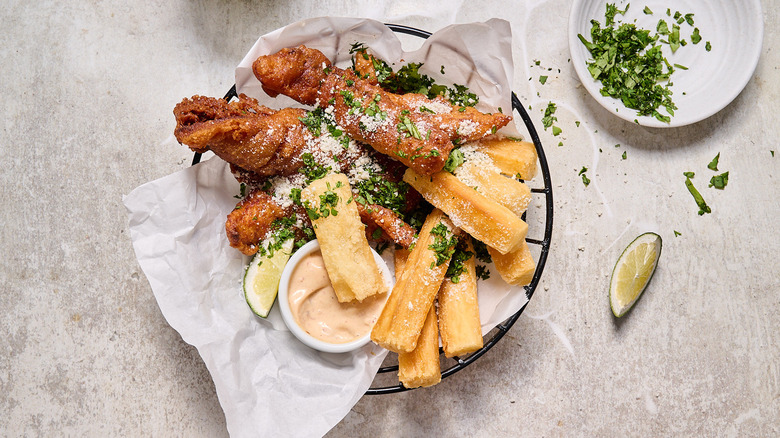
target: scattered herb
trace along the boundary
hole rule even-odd
[[[575,121],[576,128],[577,127],[581,126],[580,125],[580,121]]]
[[[302,156],[303,165],[299,168],[298,172],[304,174],[306,178],[306,184],[310,184],[312,181],[323,178],[330,172],[331,168],[322,164],[316,162],[312,154],[310,153],[304,153]]]
[[[545,84],[548,78],[548,76],[543,76],[543,75],[539,77],[539,82],[543,85]]]
[[[674,229],[674,233],[675,237],[677,237],[681,235],[681,233],[675,230]]]
[[[477,278],[481,280],[486,280],[490,278],[490,272],[488,268],[486,266],[482,265],[476,265],[475,269],[476,275]]]
[[[674,66],[674,67],[678,68],[682,70],[688,70],[688,67],[675,63]],[[684,92],[683,94],[685,94]]]
[[[409,191],[409,187],[408,183],[402,181],[398,182],[393,182],[382,176],[372,172],[368,179],[361,181],[355,185],[356,193],[356,201],[362,205],[378,205],[389,209],[401,216],[405,213],[406,205],[406,196]]]
[[[461,240],[457,245],[453,254],[445,276],[450,279],[451,283],[459,284],[460,276],[466,269],[464,263],[470,259],[476,254],[466,249],[465,240]]]
[[[440,222],[430,230],[431,235],[434,236],[434,242],[427,247],[434,252],[436,260],[432,264],[431,268],[447,263],[452,257],[455,251],[455,247],[458,241],[457,237],[453,233],[447,226]]]
[[[622,159],[625,160],[627,159],[627,153],[625,150],[622,155]]]
[[[652,15],[653,13],[651,9],[647,6],[645,6],[643,10],[644,14],[648,15]]]
[[[463,164],[465,158],[463,153],[460,149],[456,148],[451,151],[445,163],[444,168],[447,172],[453,173],[459,166]]]
[[[707,166],[710,170],[717,171],[718,169],[717,167],[719,163],[719,158],[720,154],[719,152]]]
[[[552,132],[554,136],[557,136],[561,134],[562,130],[562,129],[557,126],[553,126],[552,128]]]
[[[708,52],[712,51],[711,50],[711,45],[710,41],[707,41],[705,45],[705,50]]]
[[[582,181],[583,183],[586,187],[590,184],[590,180],[585,173],[588,170],[584,165],[580,171],[579,171],[578,175],[582,177]]]
[[[717,189],[723,190],[728,183],[728,179],[729,173],[728,171],[719,175],[713,176],[710,181],[709,187],[713,187]]]
[[[711,213],[711,210],[699,192],[694,186],[691,180],[695,174],[692,172],[683,172],[686,177],[685,184],[689,191],[693,197],[699,208],[699,212],[698,213],[700,216],[706,213]]]
[[[238,195],[234,195],[234,198],[239,199],[241,199],[245,197],[246,195],[246,184],[244,183],[240,183],[240,190]]]
[[[557,121],[557,117],[553,116],[556,111],[557,107],[553,102],[549,102],[544,112],[544,116],[542,120],[543,125],[545,130],[552,126],[553,122]]]
[[[479,261],[487,264],[492,262],[492,259],[487,249],[487,245],[482,242],[472,238],[472,241],[477,259]]]
[[[698,28],[694,28],[694,30],[691,36],[691,42],[694,44],[698,44],[701,40],[700,32]]]

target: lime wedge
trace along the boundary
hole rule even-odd
[[[290,239],[282,243],[282,248],[275,251],[271,257],[255,254],[246,270],[243,281],[243,288],[246,301],[253,312],[263,318],[267,317],[276,299],[280,280],[284,267],[291,255],[294,241]]]
[[[660,236],[654,233],[649,232],[641,235],[628,245],[619,258],[613,270],[609,287],[610,306],[613,313],[616,317],[621,317],[628,312],[639,298],[652,277],[657,265],[662,246],[662,240]]]

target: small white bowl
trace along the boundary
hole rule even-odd
[[[291,311],[288,297],[290,278],[295,268],[302,259],[320,248],[316,239],[304,245],[293,254],[284,268],[281,278],[277,298],[283,320],[294,336],[306,345],[322,352],[337,353],[349,352],[360,348],[370,342],[370,331],[362,337],[348,343],[328,343],[313,337],[298,325]],[[388,266],[379,254],[371,249],[389,292],[393,288],[394,281]]]
[[[752,77],[761,54],[763,37],[763,16],[760,0],[692,0],[684,2],[673,2],[657,0],[648,0],[642,3],[633,3],[625,15],[617,15],[614,20],[626,23],[636,23],[637,27],[650,30],[655,35],[658,21],[663,18],[671,27],[674,18],[666,15],[667,8],[671,8],[671,12],[694,13],[694,26],[700,29],[702,39],[699,44],[693,45],[689,37],[694,28],[685,23],[681,24],[681,37],[689,43],[673,54],[667,44],[661,44],[663,54],[668,58],[669,62],[687,66],[688,70],[676,69],[671,78],[673,94],[672,99],[678,108],[668,124],[650,116],[638,116],[636,111],[626,108],[619,99],[601,95],[602,84],[594,80],[587,69],[587,61],[593,58],[576,35],[581,34],[590,42],[591,19],[595,19],[604,26],[605,22],[605,5],[615,1],[599,0],[574,0],[570,11],[568,37],[572,63],[583,86],[598,103],[613,114],[627,121],[636,122],[642,126],[663,128],[684,126],[703,120],[724,108],[737,97]],[[643,12],[643,6],[648,6],[654,14],[648,15]],[[617,8],[625,8],[629,2],[617,2]],[[707,52],[704,45],[711,40],[712,50]],[[665,114],[665,108],[659,111]]]

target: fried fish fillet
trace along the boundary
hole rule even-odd
[[[305,115],[306,110],[289,108],[276,111],[260,105],[255,99],[241,95],[238,101],[228,103],[222,99],[201,96],[185,99],[175,107],[174,112],[177,122],[177,126],[174,133],[178,141],[197,152],[213,151],[217,156],[234,165],[261,176],[288,175],[296,173],[301,164],[301,152],[310,136],[306,127],[299,119]]]
[[[276,220],[287,216],[290,212],[276,203],[271,196],[260,190],[255,190],[237,204],[236,208],[228,214],[225,226],[227,235],[230,245],[246,255],[255,254],[258,250],[258,245],[268,234],[272,229],[272,224]]]
[[[305,104],[325,107],[332,112],[338,125],[352,138],[370,145],[378,151],[400,161],[420,174],[429,175],[442,169],[454,144],[479,139],[510,123],[511,116],[500,114],[484,114],[473,108],[454,106],[443,98],[429,99],[424,95],[412,93],[398,94],[387,92],[375,84],[373,79],[364,79],[353,72],[335,67],[320,51],[302,46],[284,49],[274,54],[259,57],[253,64],[254,73],[270,96],[283,94]]]

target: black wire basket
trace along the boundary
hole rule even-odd
[[[511,99],[513,111],[518,113],[521,118],[537,152],[542,179],[542,187],[532,187],[531,192],[543,197],[545,215],[543,235],[539,238],[527,237],[526,242],[536,251],[538,259],[532,280],[529,285],[524,286],[526,296],[530,300],[537,287],[546,262],[549,251],[553,226],[553,203],[552,186],[548,164],[537,132],[528,114],[516,95],[512,93]],[[484,336],[482,348],[466,355],[446,358],[440,348],[440,355],[442,379],[449,377],[474,362],[499,342],[515,323],[526,307],[527,302],[522,308],[494,328]],[[398,382],[396,374],[398,370],[397,355],[391,354],[380,367],[372,385],[365,393],[374,395],[393,393],[410,390]],[[407,26],[392,24],[386,24],[392,31],[425,39],[431,36],[429,32]],[[227,102],[237,97],[236,87],[234,84],[224,97]],[[201,153],[194,153],[192,165],[199,163],[201,158]],[[381,381],[386,380],[394,383],[386,384]]]

